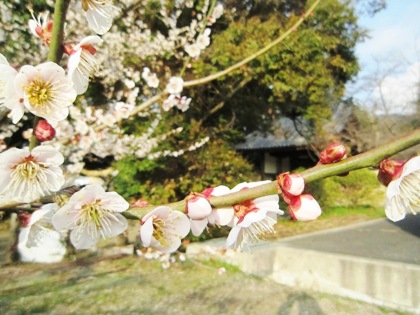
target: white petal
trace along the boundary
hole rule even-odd
[[[391,198],[387,198],[385,208],[385,213],[388,219],[394,222],[404,219],[408,210],[402,199],[397,195]]]
[[[208,218],[208,220],[210,224],[214,224],[222,226],[225,226],[229,224],[232,220],[234,216],[234,212],[233,207],[228,207],[230,208],[222,208],[214,209]]]
[[[170,253],[174,252],[179,248],[181,244],[181,240],[180,238],[173,235],[170,235],[166,240],[168,244],[167,246],[163,246],[162,244],[153,238],[152,238],[151,242],[149,246],[161,252],[166,253]]]
[[[0,64],[4,64],[8,65],[9,64],[6,58],[3,54],[0,53]]]
[[[107,32],[108,32],[112,25],[113,19],[113,12],[114,8],[111,6],[108,6],[104,7],[99,10],[98,9],[92,10],[92,9],[87,11],[86,13],[86,17],[88,22],[89,28],[90,28],[95,32],[100,35],[102,35]]]
[[[201,220],[207,217],[211,214],[212,210],[212,208],[209,202],[206,198],[195,196],[195,197],[187,201],[187,214],[191,219],[196,220]]]
[[[191,232],[192,232],[194,236],[198,236],[202,234],[205,228],[207,227],[208,221],[207,219],[202,219],[204,220],[191,220]]]
[[[106,209],[107,209],[114,212],[122,212],[128,209],[129,207],[129,203],[121,196],[118,193],[114,192],[106,192],[102,194],[97,198],[101,200],[100,205]]]
[[[81,59],[81,55],[82,51],[83,50],[79,49],[77,50],[69,56],[69,57],[67,65],[69,76],[70,77],[71,77],[70,73],[71,73],[77,68],[80,63]]]
[[[90,203],[94,202],[97,198],[97,196],[102,194],[105,192],[103,188],[98,184],[91,184],[86,186],[82,189],[74,194],[72,196],[69,201],[70,202],[76,203],[80,203],[82,202],[83,204]]]
[[[404,164],[403,169],[401,176],[402,177],[414,172],[420,170],[420,156],[417,156],[410,159]]]
[[[15,105],[11,111],[12,122],[13,124],[17,124],[22,118],[24,114],[24,108],[25,108],[22,103],[18,102],[15,102]],[[9,108],[11,107],[7,106],[5,106]]]
[[[261,210],[257,211],[254,211],[249,213],[245,215],[244,219],[239,223],[236,225],[243,227],[249,227],[252,223],[263,220],[266,217],[267,211]]]
[[[92,36],[88,36],[82,39],[79,44],[75,46],[75,50],[76,49],[85,45],[93,45],[100,44],[103,42],[102,38],[96,35],[90,35]]]
[[[172,213],[173,209],[167,206],[158,206],[153,210],[148,213],[143,217],[142,222],[144,222],[153,216],[155,216],[155,215],[161,218],[165,219],[169,216],[168,215]]]
[[[65,182],[65,179],[62,171],[61,168],[52,166],[48,168],[48,171],[45,171],[48,185],[45,188],[49,191],[55,192],[61,189]]]
[[[183,213],[175,210],[172,215],[173,221],[173,233],[175,233],[178,237],[183,238],[189,233],[190,229],[190,221],[187,216]]]
[[[402,178],[401,177],[395,180],[390,182],[387,188],[386,193],[386,198],[389,199],[390,199],[395,196],[399,194],[399,187],[401,183]]]
[[[142,221],[142,224],[140,228],[140,234],[141,240],[143,244],[145,247],[149,247],[151,244],[152,237],[153,233],[153,218],[150,217],[150,218],[144,221]]]
[[[230,189],[227,186],[221,185],[220,186],[214,187],[211,193],[211,196],[219,196],[224,195],[230,193]]]
[[[57,210],[58,209],[58,205],[54,203],[50,203],[43,206],[40,209],[33,212],[30,218],[29,225],[32,225],[40,220],[51,212],[53,212]]]
[[[38,38],[39,38],[39,36],[36,32],[36,27],[37,29],[38,25],[37,21],[36,21],[32,19],[31,18],[28,22],[28,25],[30,30],[32,34]]]
[[[71,242],[76,249],[87,249],[91,248],[95,246],[98,240],[98,238],[93,236],[87,229],[82,229],[81,227],[77,226],[78,227],[74,228],[70,234],[70,238]]]
[[[68,75],[74,84],[75,92],[79,95],[83,94],[87,91],[89,83],[89,76],[81,71],[77,66],[73,69],[73,65],[71,69],[69,67],[69,71]],[[73,54],[69,59],[69,63],[70,62],[70,58],[72,58]]]
[[[232,228],[227,238],[226,243],[226,247],[236,249],[238,248],[240,243],[241,243],[242,239],[241,227],[237,226],[236,226]]]
[[[57,166],[63,164],[64,160],[63,156],[58,150],[51,146],[47,145],[36,146],[31,152],[31,155],[34,156],[37,161],[40,161],[48,165],[55,165]]]
[[[80,216],[79,209],[81,208],[76,204],[70,202],[65,205],[56,211],[52,218],[52,224],[57,231],[72,229],[76,227],[76,223]]]
[[[122,233],[127,229],[128,225],[127,221],[125,217],[118,213],[116,213],[112,215],[108,215],[109,223],[110,221],[110,226],[103,230],[104,234],[104,236],[110,238],[118,235]]]

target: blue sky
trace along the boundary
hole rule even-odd
[[[401,112],[409,113],[413,108],[411,104],[417,96],[416,86],[420,79],[420,0],[387,0],[387,8],[381,11],[372,17],[363,14],[359,19],[360,24],[370,30],[370,37],[356,47],[356,52],[361,66],[361,70],[355,83],[348,86],[348,94],[353,96],[361,103],[370,108],[375,106],[376,112],[383,112],[387,110],[392,113]],[[385,101],[380,101],[380,96]]]

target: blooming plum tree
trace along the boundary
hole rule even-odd
[[[292,218],[303,221],[316,219],[321,213],[321,208],[314,198],[304,191],[305,183],[365,167],[377,166],[383,158],[420,143],[420,129],[398,140],[361,155],[347,158],[343,149],[326,151],[318,165],[300,174],[280,173],[277,181],[249,182],[241,183],[232,188],[220,186],[192,193],[183,200],[169,205],[151,206],[131,205],[116,192],[107,192],[98,184],[88,184],[67,198],[60,199],[60,189],[65,187],[65,177],[72,173],[79,174],[83,167],[83,158],[90,152],[102,157],[112,155],[117,159],[128,155],[148,159],[164,155],[178,156],[204,145],[210,139],[205,135],[184,149],[152,151],[170,135],[181,133],[182,128],[173,128],[159,134],[153,133],[166,123],[164,112],[175,109],[185,113],[192,100],[183,94],[187,88],[213,81],[246,65],[276,46],[308,19],[321,1],[315,1],[302,16],[296,18],[286,32],[251,55],[223,70],[200,79],[188,80],[186,72],[192,59],[198,58],[211,42],[211,27],[222,14],[223,8],[215,1],[205,0],[197,7],[190,1],[175,1],[171,7],[162,3],[153,9],[158,16],[137,20],[143,6],[148,6],[144,1],[125,1],[118,10],[110,1],[84,0],[80,1],[58,0],[54,3],[53,21],[46,14],[28,21],[30,31],[48,50],[48,61],[36,62],[43,57],[43,50],[35,51],[34,65],[24,65],[17,70],[9,64],[5,56],[0,56],[0,105],[8,111],[13,126],[25,118],[33,122],[29,143],[22,148],[2,146],[0,157],[0,209],[14,212],[17,206],[33,214],[25,221],[26,225],[21,244],[25,250],[41,228],[41,219],[48,214],[49,222],[57,232],[70,231],[70,241],[77,250],[94,247],[99,239],[113,237],[124,232],[128,227],[127,218],[140,222],[139,237],[145,247],[153,247],[165,253],[175,252],[191,230],[194,235],[200,235],[209,224],[232,227],[225,246],[234,249],[245,248],[259,240],[262,234],[272,231],[278,215],[285,214],[279,207],[279,194],[288,205]],[[402,219],[407,211],[419,212],[419,165],[417,157],[404,163],[400,177],[394,174],[388,188],[386,214],[394,220]],[[135,125],[138,114],[151,119],[146,127],[134,132],[122,122],[128,121]],[[98,87],[108,101],[100,107],[93,103],[98,99],[92,96]],[[184,9],[193,7],[196,11],[193,18],[187,19],[182,14]],[[38,208],[43,196],[51,195],[54,202]],[[87,25],[78,23],[80,14],[86,14]],[[168,63],[152,62],[157,57]],[[75,38],[81,35],[86,37],[79,41]],[[92,32],[101,35],[87,35]]]

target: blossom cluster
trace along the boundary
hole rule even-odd
[[[268,183],[264,182],[242,183],[230,190],[226,185],[208,189],[199,194],[193,194],[187,198],[187,204],[185,213],[175,210],[168,206],[159,206],[145,215],[141,220],[139,235],[144,247],[150,247],[163,253],[173,253],[180,247],[182,239],[190,233],[197,236],[201,234],[207,226],[211,225],[231,227],[231,231],[227,239],[226,247],[235,249],[248,247],[258,241],[265,233],[274,232],[273,226],[277,223],[277,216],[282,215],[283,211],[279,209],[279,199],[277,195],[271,195],[250,200],[224,208],[213,208],[210,204],[208,198],[212,196],[218,196],[251,188]],[[31,215],[26,217],[25,231],[19,244],[29,254],[36,243],[41,243],[46,232],[52,240],[57,241],[70,230],[70,241],[76,249],[87,249],[95,246],[100,238],[109,238],[124,232],[128,226],[127,221],[123,214],[129,207],[128,202],[115,192],[107,192],[98,184],[90,184],[73,194],[68,201],[62,207],[55,203],[45,205]]]
[[[286,203],[287,203],[290,214],[293,219],[301,221],[307,221],[316,219],[321,213],[321,208],[316,200],[312,195],[303,193],[305,185],[304,179],[301,175],[297,174],[291,174],[288,172],[277,175],[278,191],[280,196],[281,195]]]
[[[209,1],[205,2],[191,24],[182,28],[176,26],[183,7],[192,5],[188,1],[175,3],[174,13],[164,10],[160,11],[162,23],[170,30],[166,36],[161,33],[154,34],[147,24],[143,22],[139,13],[127,10],[135,1],[121,2],[119,10],[109,1],[86,0],[79,2],[71,2],[67,18],[65,33],[64,52],[68,57],[66,78],[73,80],[73,85],[82,106],[64,108],[59,111],[46,108],[47,114],[38,113],[38,117],[43,117],[53,128],[48,129],[47,136],[44,128],[26,130],[24,134],[29,138],[32,132],[42,141],[60,150],[65,158],[66,173],[79,173],[83,168],[83,159],[88,154],[93,154],[99,157],[113,156],[117,159],[134,154],[139,158],[154,158],[162,156],[177,156],[200,147],[208,141],[208,137],[201,138],[187,147],[174,150],[159,151],[155,149],[171,135],[183,131],[179,127],[162,134],[154,133],[161,122],[161,116],[154,105],[153,113],[145,112],[142,116],[150,116],[149,128],[140,135],[125,134],[124,126],[120,122],[140,113],[135,108],[150,92],[148,88],[159,88],[159,80],[156,72],[152,73],[149,68],[125,63],[126,57],[136,55],[148,61],[150,56],[171,55],[182,60],[187,57],[180,48],[193,41],[200,42],[203,50],[210,42],[210,31],[208,27],[218,19],[224,11],[220,4],[210,13]],[[167,66],[163,72],[161,68],[155,68],[167,85],[162,87],[170,95],[162,104],[162,110],[167,111],[174,107],[183,113],[191,105],[191,99],[181,95],[183,78],[172,76]],[[42,59],[46,48],[50,45],[53,21],[47,12],[35,17],[32,11],[32,18],[28,23],[30,32],[45,45],[32,52],[43,54],[33,60]],[[86,92],[89,83],[96,76],[105,87],[104,92],[109,104],[92,104],[82,95]],[[25,107],[19,95],[15,95],[12,105],[9,96],[4,106],[9,111],[14,123],[18,123],[26,111],[33,112],[29,106]],[[109,32],[112,26],[112,20],[125,13],[124,24],[125,32]],[[14,67],[8,65],[6,59],[2,57],[0,61],[4,66],[4,77],[15,72]],[[89,35],[76,42],[67,39],[93,32],[102,36]],[[2,140],[12,136],[11,128],[0,132]],[[79,20],[80,11],[85,14],[88,23],[73,23]],[[9,7],[4,6],[2,14],[12,14]],[[8,79],[9,86],[15,86]],[[142,82],[141,78],[145,79],[146,85]],[[69,114],[68,119],[62,119]]]

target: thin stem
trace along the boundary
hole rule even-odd
[[[56,0],[54,8],[53,30],[52,33],[50,45],[49,49],[48,60],[56,63],[60,63],[63,53],[64,26],[65,25],[66,17],[67,10],[71,0]]]
[[[300,173],[304,178],[306,183],[352,171],[363,168],[373,167],[377,167],[381,161],[397,153],[414,146],[420,143],[420,128],[419,128],[391,142],[361,154],[349,158],[337,163],[325,165],[318,165]],[[272,182],[245,190],[221,196],[211,197],[208,199],[214,208],[226,207],[252,199],[269,195],[277,194],[277,180]],[[130,212],[139,216],[143,216],[147,212],[151,211],[154,207],[144,207],[140,208],[131,208]],[[186,203],[184,200],[167,205],[176,210],[184,211]]]
[[[34,148],[39,145],[39,141],[35,135],[35,130],[37,125],[40,120],[40,118],[36,116],[34,116],[33,128],[33,132],[30,138],[29,147],[30,152],[33,148]]]
[[[258,51],[250,56],[235,64],[221,71],[203,78],[198,79],[185,82],[183,86],[187,87],[205,84],[228,74],[236,70],[255,59],[260,56],[264,54],[269,50],[280,43],[292,33],[296,30],[299,25],[303,23],[307,16],[309,16],[315,9],[318,4],[319,4],[320,0],[317,0],[301,18],[290,28],[286,32],[282,34],[275,40]]]

